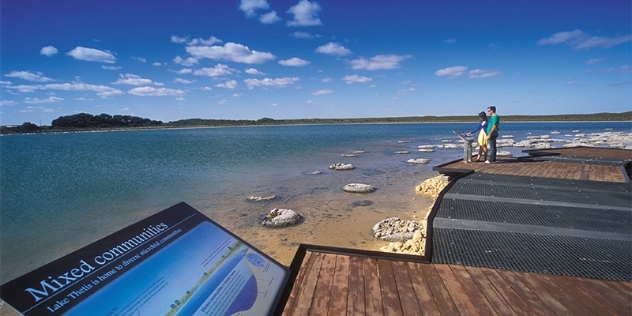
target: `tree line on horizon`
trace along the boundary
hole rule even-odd
[[[98,115],[83,113],[66,116],[62,116],[52,121],[51,126],[39,126],[30,122],[26,122],[17,126],[0,126],[0,134],[32,133],[110,129],[170,128],[205,127],[238,126],[311,124],[349,124],[372,123],[448,123],[478,121],[477,116],[425,116],[403,117],[370,118],[308,119],[274,119],[266,117],[256,120],[200,119],[202,118],[185,119],[165,123],[163,122],[135,116],[123,115],[111,115],[103,113]],[[551,115],[513,115],[501,116],[502,121],[507,122],[585,121],[632,121],[632,111],[618,113],[573,114]]]

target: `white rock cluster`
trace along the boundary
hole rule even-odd
[[[410,220],[403,221],[398,217],[392,217],[383,220],[374,225],[372,230],[374,239],[375,238],[387,241],[395,241],[404,242],[413,238],[414,233],[421,230],[423,227],[418,222]]]
[[[329,166],[329,169],[336,170],[351,170],[356,168],[351,164],[337,163]]]
[[[256,196],[251,196],[247,198],[250,201],[254,201],[258,202],[263,201],[268,201],[276,199],[276,195],[273,195],[269,196],[262,197]]]
[[[428,164],[430,162],[430,158],[417,158],[413,159],[409,159],[408,158],[407,163],[414,164]]]
[[[345,192],[354,193],[368,193],[372,192],[376,190],[373,186],[366,184],[356,183],[352,183],[344,186],[343,189]]]
[[[301,221],[302,217],[294,211],[289,209],[281,209],[275,208],[268,213],[266,217],[261,224],[265,227],[276,228],[281,228],[298,224]]]

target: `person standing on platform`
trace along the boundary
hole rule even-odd
[[[499,132],[499,127],[500,119],[496,112],[496,106],[489,106],[487,109],[488,115],[490,116],[488,121],[487,128],[487,140],[489,147],[488,152],[489,150],[489,159],[484,162],[486,163],[495,163],[496,161],[497,147],[497,143],[496,143]]]
[[[475,161],[479,162],[480,161],[486,161],[488,156],[487,143],[487,132],[486,130],[488,122],[485,112],[479,112],[478,116],[480,120],[477,129],[470,133],[468,133],[468,136],[471,136],[480,130],[479,136],[477,141],[479,145],[479,149],[477,158]]]

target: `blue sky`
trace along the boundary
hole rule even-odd
[[[356,1],[324,0],[125,0],[98,1],[94,0],[1,0],[0,21],[0,125],[30,123],[49,125],[56,117],[78,113],[134,115],[167,122],[187,118],[227,119],[393,117],[435,115],[474,115],[490,105],[496,105],[500,115],[539,115],[573,113],[619,112],[631,110],[631,5],[629,0],[441,1],[376,0]]]

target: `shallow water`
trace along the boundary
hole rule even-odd
[[[438,149],[431,153],[417,153],[417,145],[440,144],[443,138],[458,142],[451,130],[474,130],[474,122],[470,124],[385,124],[240,127],[116,132],[102,132],[4,136],[0,138],[0,267],[0,284],[5,282],[181,201],[185,201],[240,237],[284,264],[289,264],[299,243],[306,243],[377,250],[386,243],[373,240],[370,235],[372,226],[383,218],[398,216],[404,219],[420,218],[433,202],[414,193],[414,186],[437,174],[431,167],[462,157],[463,149]],[[564,134],[576,130],[587,133],[611,130],[630,132],[631,124],[627,123],[509,123],[501,125],[501,132],[523,140],[528,134],[543,135],[555,130]],[[258,223],[272,208],[289,208],[306,217],[301,225],[285,229],[264,229]],[[373,185],[378,189],[371,194],[353,194],[342,191],[344,185],[355,182]],[[352,163],[357,169],[348,171],[331,171],[328,166],[337,162]],[[428,165],[409,165],[406,159],[425,157],[433,159]],[[266,202],[249,202],[246,197],[277,195],[277,199]],[[520,156],[522,148],[502,148]],[[365,151],[355,157],[341,157],[355,151]],[[409,155],[394,154],[401,150],[409,150]],[[321,174],[305,174],[320,170]]]

